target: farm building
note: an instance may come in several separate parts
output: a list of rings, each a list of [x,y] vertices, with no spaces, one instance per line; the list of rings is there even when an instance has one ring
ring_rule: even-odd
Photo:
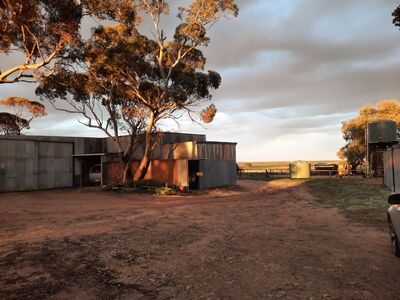
[[[30,136],[0,136],[0,192],[22,191],[61,188],[89,185],[89,169],[96,164],[101,165],[101,184],[118,183],[122,177],[122,169],[118,159],[116,147],[111,139],[105,138]],[[152,152],[150,165],[145,179],[172,185],[187,186],[193,189],[199,189],[236,184],[236,143],[208,142],[205,135],[200,135],[173,133],[161,133],[159,145]],[[138,166],[140,158],[143,152],[143,148],[140,144],[135,153],[131,168],[133,173]]]

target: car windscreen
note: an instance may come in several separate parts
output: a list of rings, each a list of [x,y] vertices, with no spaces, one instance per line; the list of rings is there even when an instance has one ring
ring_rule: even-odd
[[[101,171],[101,167],[100,165],[96,165],[91,167],[90,172],[95,173],[100,173]]]

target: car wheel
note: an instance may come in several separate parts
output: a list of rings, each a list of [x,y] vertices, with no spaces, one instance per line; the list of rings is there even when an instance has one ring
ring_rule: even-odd
[[[400,243],[397,235],[391,220],[389,217],[389,228],[390,240],[394,253],[397,257],[400,257]]]

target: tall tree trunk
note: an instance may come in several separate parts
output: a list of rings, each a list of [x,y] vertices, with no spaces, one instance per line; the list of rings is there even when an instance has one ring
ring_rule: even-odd
[[[150,162],[151,143],[152,141],[152,131],[155,119],[155,115],[152,111],[151,115],[148,126],[147,126],[145,138],[145,149],[143,157],[140,163],[138,168],[135,173],[134,177],[134,181],[136,181],[140,180],[144,178],[147,172]]]
[[[125,162],[123,163],[124,169],[122,182],[125,186],[126,185],[131,181],[132,181],[132,177],[130,165],[130,161],[128,159],[128,162]]]

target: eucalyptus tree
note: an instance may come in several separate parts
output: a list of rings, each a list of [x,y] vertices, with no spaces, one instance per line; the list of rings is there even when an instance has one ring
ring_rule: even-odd
[[[37,91],[38,94],[57,102],[57,98],[63,99],[58,106],[68,103],[68,108],[60,108],[66,111],[79,114],[84,117],[80,122],[89,127],[100,129],[108,136],[113,139],[118,148],[120,160],[124,167],[124,183],[130,178],[130,165],[135,147],[144,139],[145,148],[138,168],[132,178],[136,181],[144,177],[149,165],[151,152],[158,142],[154,135],[161,121],[170,118],[178,122],[182,113],[187,113],[192,119],[205,102],[212,98],[211,90],[219,87],[222,78],[216,71],[204,71],[206,60],[201,49],[209,44],[210,40],[207,33],[211,27],[223,17],[236,17],[239,10],[233,0],[192,0],[188,6],[179,7],[178,23],[174,35],[168,39],[162,27],[162,16],[169,13],[169,4],[163,0],[143,0],[141,1],[124,1],[125,5],[133,4],[136,12],[135,16],[128,14],[119,14],[117,23],[96,27],[90,40],[78,48],[79,58],[65,63],[57,72],[41,80],[41,84]],[[138,22],[148,16],[153,26],[153,34],[148,36],[139,31]],[[213,104],[201,111],[201,119],[205,122],[211,122],[217,110]],[[130,136],[129,144],[124,146],[120,136],[126,132]],[[119,3],[120,12],[124,11]]]

